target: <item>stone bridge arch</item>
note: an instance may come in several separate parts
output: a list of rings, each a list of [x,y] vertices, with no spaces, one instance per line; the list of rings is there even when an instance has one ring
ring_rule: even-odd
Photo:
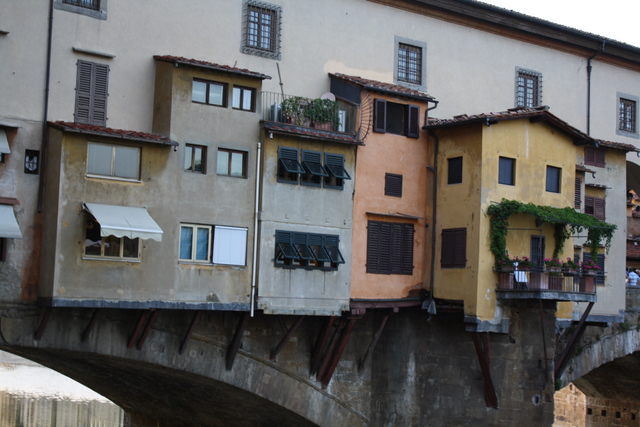
[[[127,347],[127,338],[140,313],[135,310],[101,310],[86,341],[79,339],[91,316],[91,309],[54,309],[41,340],[34,340],[33,336],[40,320],[35,310],[15,311],[13,316],[3,317],[0,327],[0,349],[19,355],[54,369],[84,384],[110,399],[132,414],[134,420],[159,426],[200,425],[227,426],[257,426],[366,425],[367,419],[356,408],[345,403],[331,391],[331,386],[326,390],[303,373],[309,366],[307,353],[283,366],[255,354],[267,354],[273,340],[265,342],[259,327],[247,329],[254,339],[244,341],[248,349],[238,351],[232,370],[224,368],[229,334],[239,317],[234,313],[209,313],[202,317],[184,353],[179,355],[178,349],[192,314],[182,311],[163,311],[141,349]],[[266,347],[265,352],[253,351],[259,347]]]

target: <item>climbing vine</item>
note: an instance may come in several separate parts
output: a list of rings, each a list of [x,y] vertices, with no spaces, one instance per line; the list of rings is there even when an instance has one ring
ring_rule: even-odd
[[[487,213],[490,217],[490,248],[495,257],[497,262],[507,260],[506,240],[509,216],[520,213],[532,215],[538,222],[552,224],[554,228],[555,243],[553,257],[557,258],[562,250],[566,240],[572,235],[587,229],[587,244],[592,254],[596,254],[599,247],[604,245],[608,251],[616,226],[597,219],[590,215],[580,213],[569,207],[561,208],[524,203],[513,200],[504,199],[499,203],[494,203],[487,209]]]

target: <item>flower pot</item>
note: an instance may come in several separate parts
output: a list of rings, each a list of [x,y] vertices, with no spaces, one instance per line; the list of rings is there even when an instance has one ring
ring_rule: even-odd
[[[312,123],[312,127],[319,130],[332,131],[333,129],[332,124],[331,122],[327,122],[317,123],[313,122],[315,123]]]

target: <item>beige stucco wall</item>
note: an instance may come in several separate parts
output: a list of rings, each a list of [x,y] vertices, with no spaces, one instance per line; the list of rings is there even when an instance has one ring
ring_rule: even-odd
[[[353,251],[352,298],[375,299],[384,299],[407,298],[411,291],[416,292],[425,288],[428,266],[426,249],[429,244],[426,225],[430,223],[428,173],[427,166],[432,163],[432,157],[425,131],[421,130],[418,138],[409,138],[405,136],[388,133],[378,133],[370,131],[367,135],[363,145],[358,147],[357,156],[355,191],[353,205]],[[414,224],[413,271],[411,275],[385,274],[372,274],[366,272],[367,249],[367,224],[369,220],[409,223]],[[385,173],[403,174],[402,197],[385,196]],[[414,101],[371,93],[362,97],[378,98],[401,104],[411,104],[420,106],[420,125],[423,125],[426,104]],[[414,216],[416,220],[377,215],[371,213]],[[362,108],[372,108],[373,102],[365,103]]]

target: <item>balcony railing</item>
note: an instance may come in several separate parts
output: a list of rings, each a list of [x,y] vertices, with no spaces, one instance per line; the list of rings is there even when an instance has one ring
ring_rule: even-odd
[[[513,271],[498,271],[498,282],[497,289],[509,291],[544,291],[573,293],[594,294],[596,289],[596,275],[588,273],[576,272],[556,272],[529,270],[517,270]]]
[[[314,99],[289,95],[285,95],[275,92],[261,92],[261,103],[263,120],[268,121],[289,124],[302,127],[343,133],[352,135],[356,133],[356,107],[339,101],[333,101],[326,99]]]

